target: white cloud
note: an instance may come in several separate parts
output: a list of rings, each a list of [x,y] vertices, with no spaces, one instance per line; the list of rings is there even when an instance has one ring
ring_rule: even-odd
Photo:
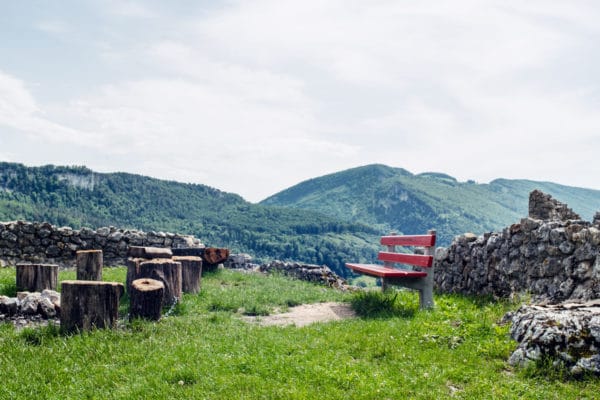
[[[155,12],[148,7],[148,6],[137,1],[125,0],[106,0],[103,5],[103,8],[107,10],[108,12],[118,16],[124,17],[145,19],[149,18],[153,18],[157,16]]]
[[[38,30],[51,34],[62,34],[69,33],[70,29],[67,23],[63,21],[55,20],[47,20],[39,22],[36,26]]]
[[[12,76],[0,71],[0,124],[11,128],[21,132],[31,137],[35,137],[53,142],[76,143],[96,140],[99,138],[92,134],[70,128],[55,122],[49,119],[45,116],[45,111],[39,106],[30,92],[22,81]]]
[[[301,110],[297,112],[294,107],[274,106],[267,102],[256,101],[242,88],[221,90],[210,85],[179,80],[147,80],[106,87],[98,93],[76,102],[63,109],[54,109],[54,114],[63,117],[83,131],[94,131],[100,139],[87,144],[106,154],[131,157],[133,163],[145,160],[148,168],[153,164],[152,173],[156,176],[179,180],[200,182],[238,193],[255,193],[250,196],[253,200],[272,194],[269,188],[271,184],[286,185],[274,179],[280,169],[289,175],[305,178],[311,167],[301,170],[307,159],[339,159],[354,151],[351,146],[332,142],[317,135],[315,122],[308,113]],[[231,181],[221,179],[223,175],[231,176]]]

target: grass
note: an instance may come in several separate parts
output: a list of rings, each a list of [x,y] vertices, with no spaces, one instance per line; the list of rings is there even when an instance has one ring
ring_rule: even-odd
[[[157,323],[135,320],[118,330],[100,330],[65,337],[54,327],[17,331],[9,324],[0,324],[0,399],[166,399],[175,398],[198,399],[432,399],[447,398],[470,399],[596,399],[600,386],[595,379],[571,380],[529,370],[513,370],[505,361],[517,344],[508,338],[508,327],[496,323],[514,304],[450,295],[437,295],[434,311],[418,311],[418,299],[414,293],[350,295],[278,276],[250,275],[232,271],[219,271],[204,277],[200,295],[186,295],[170,316]],[[266,314],[298,304],[319,301],[348,301],[369,314],[355,319],[297,327],[262,327],[241,321],[240,314]],[[0,269],[0,294],[10,291],[14,282],[14,268]],[[122,268],[105,269],[104,278],[123,282],[126,274]],[[58,280],[71,279],[71,272],[61,272]]]

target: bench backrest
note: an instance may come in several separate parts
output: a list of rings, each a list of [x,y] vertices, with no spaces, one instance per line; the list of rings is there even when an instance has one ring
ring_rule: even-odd
[[[387,251],[378,252],[378,260],[384,261],[384,265],[392,267],[394,263],[398,263],[427,268],[431,267],[433,263],[433,255],[435,247],[436,235],[435,230],[431,230],[425,235],[395,235],[383,236],[380,241],[382,245],[387,246]],[[425,248],[425,254],[415,254],[397,253],[394,246],[417,246]]]

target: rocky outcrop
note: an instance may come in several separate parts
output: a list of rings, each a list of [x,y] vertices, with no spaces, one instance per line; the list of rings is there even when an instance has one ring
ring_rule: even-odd
[[[590,373],[600,376],[600,300],[584,303],[576,303],[546,306],[523,306],[516,312],[504,317],[512,323],[510,331],[511,337],[520,343],[518,347],[508,361],[513,365],[523,366],[533,362],[548,360],[555,366],[563,366],[575,375]]]
[[[124,265],[127,258],[129,246],[142,246],[167,248],[194,247],[203,247],[202,243],[194,236],[160,232],[119,229],[114,227],[102,227],[95,230],[84,228],[77,230],[67,227],[56,227],[48,223],[34,223],[17,221],[13,222],[0,223],[0,265],[15,265],[19,263],[48,263],[57,264],[62,267],[73,267],[75,263],[75,255],[78,250],[102,250],[105,265]]]

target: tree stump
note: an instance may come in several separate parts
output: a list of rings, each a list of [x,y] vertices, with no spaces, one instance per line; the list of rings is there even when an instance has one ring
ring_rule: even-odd
[[[132,281],[131,290],[129,293],[130,299],[130,317],[134,318],[138,317],[153,320],[160,320],[165,289],[164,284],[160,281],[147,278],[143,278]]]
[[[182,268],[182,291],[185,293],[199,293],[201,285],[202,263],[202,259],[200,257],[188,256],[174,256],[173,261],[181,262]]]
[[[163,305],[168,305],[172,304],[181,298],[182,288],[182,268],[180,262],[176,262],[170,259],[155,259],[151,260],[135,259],[129,259],[127,263],[128,269],[127,273],[128,285],[128,291],[131,291],[133,281],[143,278],[148,278],[158,280],[164,284],[165,290],[164,294]]]
[[[102,250],[81,250],[76,252],[77,280],[102,281],[103,255]]]
[[[58,265],[52,264],[16,264],[16,287],[18,291],[42,292],[44,289],[57,290],[57,283]]]
[[[121,283],[113,282],[83,281],[79,280],[62,281],[61,304],[61,329],[65,332],[88,331],[94,328],[102,329],[105,328],[115,328],[117,324],[118,318],[119,300],[125,290]]]
[[[131,286],[133,281],[139,278],[138,273],[139,275],[139,263],[147,260],[146,259],[138,258],[128,258],[126,262],[127,271],[126,274],[126,289],[129,294],[131,291]],[[138,276],[138,278],[135,277]]]
[[[205,248],[202,255],[203,265],[204,266],[203,271],[213,271],[217,269],[218,264],[225,262],[229,257],[229,249],[225,248]]]

